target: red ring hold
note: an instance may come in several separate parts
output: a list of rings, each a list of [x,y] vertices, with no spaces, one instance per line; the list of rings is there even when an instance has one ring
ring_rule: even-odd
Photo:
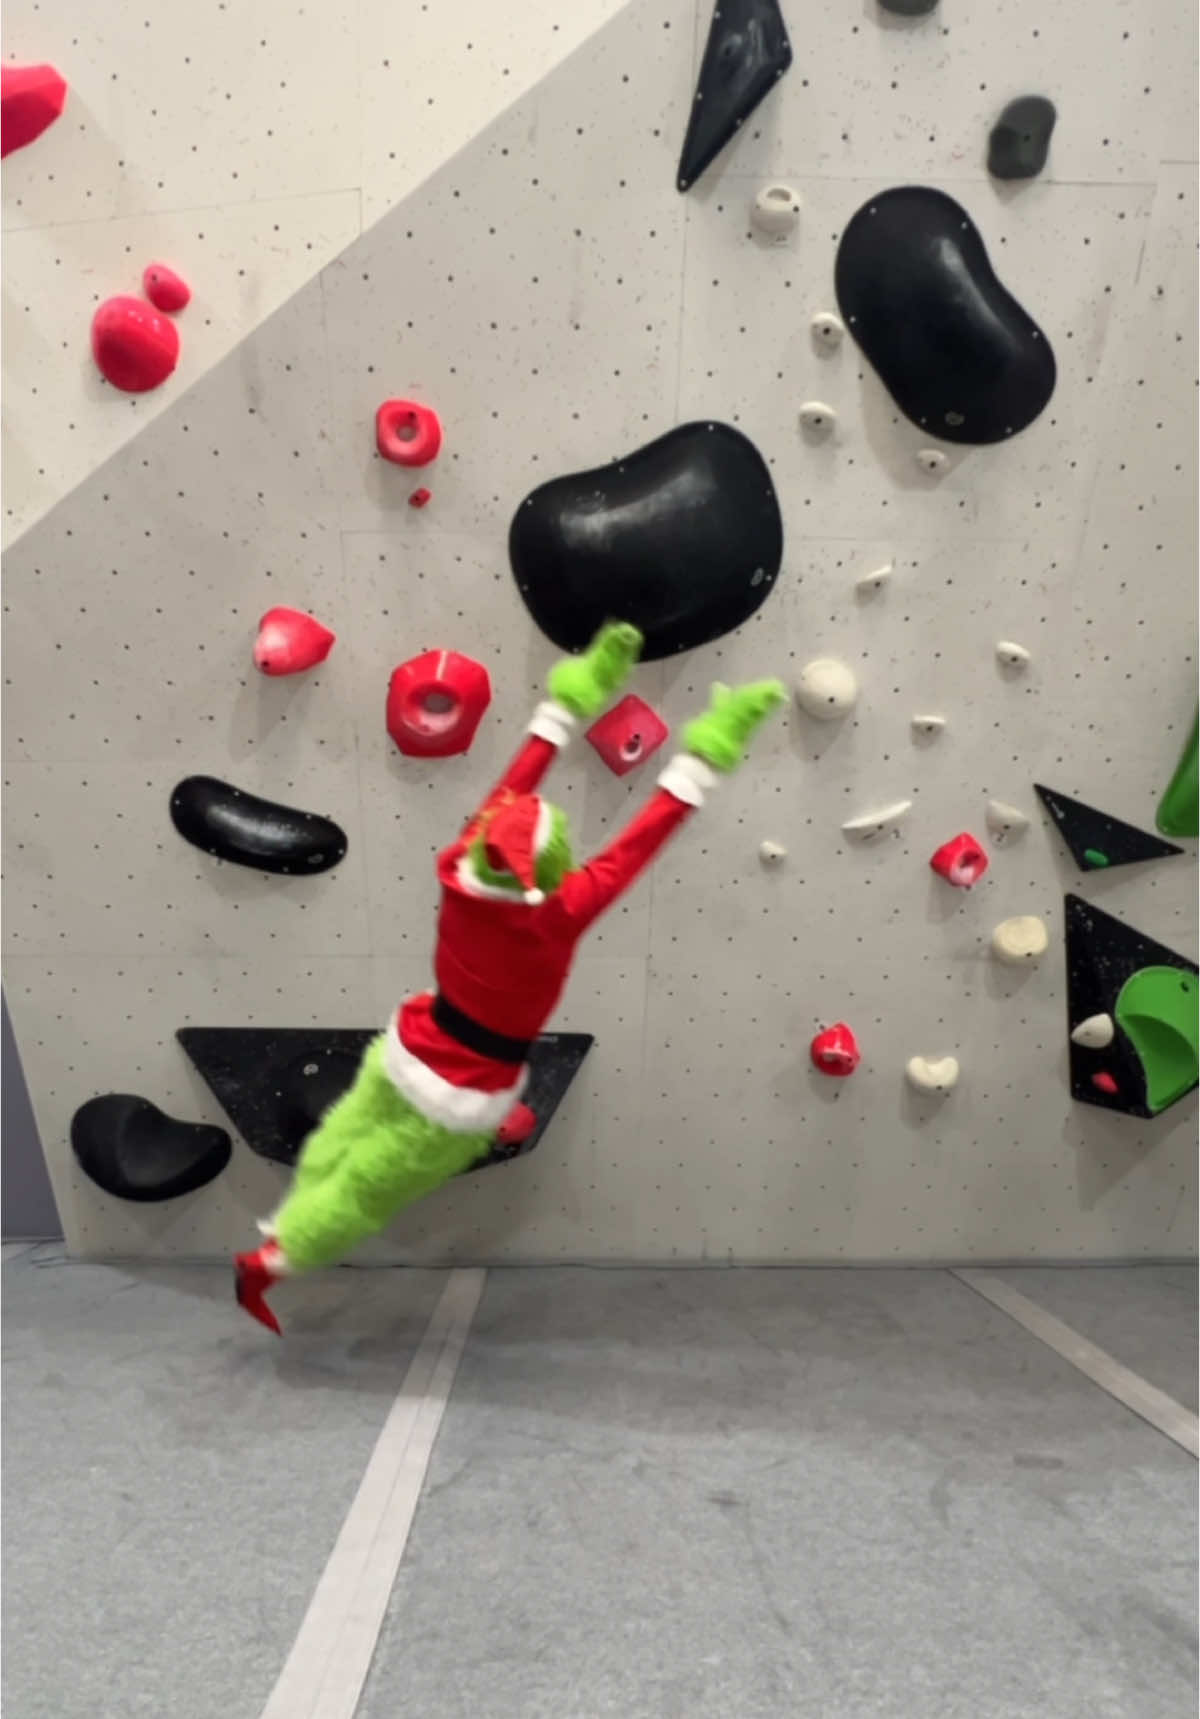
[[[386,460],[407,467],[419,467],[430,463],[438,454],[442,441],[442,430],[437,414],[430,408],[412,400],[392,399],[383,402],[376,412],[376,440],[378,452]]]

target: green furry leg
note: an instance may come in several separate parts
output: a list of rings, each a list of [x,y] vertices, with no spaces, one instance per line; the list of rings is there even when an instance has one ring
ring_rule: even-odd
[[[333,1263],[361,1241],[383,1229],[400,1210],[475,1163],[489,1147],[490,1135],[455,1133],[426,1118],[399,1093],[384,1069],[384,1041],[381,1036],[369,1046],[354,1085],[326,1114],[303,1148],[289,1195],[275,1217],[276,1238],[292,1268],[309,1269]]]

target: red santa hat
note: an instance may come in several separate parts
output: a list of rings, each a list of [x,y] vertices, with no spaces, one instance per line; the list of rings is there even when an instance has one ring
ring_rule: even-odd
[[[549,838],[551,823],[549,809],[537,795],[523,794],[515,797],[495,811],[488,821],[485,838],[485,855],[488,865],[497,871],[511,873],[522,884],[526,904],[539,905],[545,900],[544,893],[536,884],[536,860]]]

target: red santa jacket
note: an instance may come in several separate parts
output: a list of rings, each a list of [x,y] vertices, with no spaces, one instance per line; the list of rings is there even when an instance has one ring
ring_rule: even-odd
[[[468,851],[488,810],[503,796],[536,792],[575,721],[561,706],[548,702],[537,709],[527,739],[503,777],[455,842],[438,856],[441,897],[434,965],[438,991],[409,998],[399,1009],[386,1038],[386,1063],[393,1082],[426,1116],[456,1131],[491,1131],[498,1126],[523,1088],[527,1072],[522,1064],[472,1048],[438,1022],[439,998],[484,1033],[518,1041],[535,1040],[555,1007],[566,982],[578,941],[593,922],[627,889],[703,799],[715,777],[700,759],[680,754],[661,773],[656,793],[612,842],[580,868],[569,872],[537,906],[474,875]]]

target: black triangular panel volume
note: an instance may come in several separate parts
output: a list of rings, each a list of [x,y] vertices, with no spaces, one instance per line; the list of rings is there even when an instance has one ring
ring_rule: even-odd
[[[1178,846],[1035,782],[1035,789],[1054,820],[1063,839],[1081,870],[1090,871],[1177,855],[1184,851]]]
[[[351,1085],[365,1049],[378,1034],[378,1029],[201,1028],[187,1026],[176,1031],[179,1042],[252,1151],[266,1159],[292,1167],[302,1144],[322,1115]],[[526,1154],[538,1144],[595,1039],[587,1033],[542,1034],[534,1044],[529,1060],[530,1078],[522,1100],[534,1113],[537,1123],[528,1138],[511,1147],[497,1143],[477,1168]]]
[[[683,193],[698,179],[792,63],[791,48],[778,0],[716,0],[677,175],[677,189]]]

